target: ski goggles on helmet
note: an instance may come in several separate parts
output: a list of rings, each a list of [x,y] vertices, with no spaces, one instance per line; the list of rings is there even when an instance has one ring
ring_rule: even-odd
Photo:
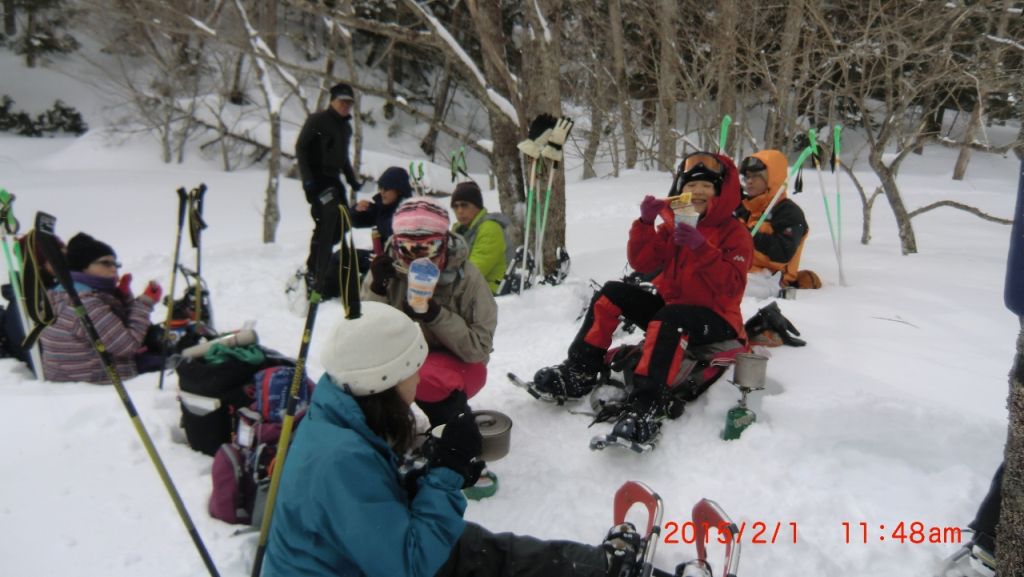
[[[755,173],[762,173],[767,171],[767,167],[762,160],[754,156],[750,156],[743,160],[739,169],[740,175],[745,178],[749,178],[755,176]]]
[[[446,239],[446,234],[438,234],[440,235],[420,236],[414,236],[394,235],[391,240],[394,252],[396,257],[408,263],[418,258],[434,258],[441,254],[445,245]]]
[[[686,183],[694,181],[705,181],[710,182],[719,188],[724,180],[725,168],[714,154],[707,152],[696,152],[685,157],[680,164],[676,180],[673,184],[672,193],[678,193]]]

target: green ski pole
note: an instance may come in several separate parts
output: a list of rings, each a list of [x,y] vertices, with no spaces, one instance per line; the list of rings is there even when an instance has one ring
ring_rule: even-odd
[[[818,151],[817,136],[815,129],[811,128],[809,131],[810,145],[813,149],[812,156],[815,167],[818,174],[819,185],[828,224],[830,236],[837,262],[837,266],[839,270],[839,280],[841,286],[846,286],[845,278],[843,273],[835,229],[827,197]]]
[[[724,153],[727,144],[728,134],[732,119],[730,115],[726,114],[721,121],[718,149],[720,153]]]
[[[839,265],[841,283],[844,287],[846,285],[843,275],[842,252],[842,218],[841,207],[840,184],[841,160],[840,156],[841,152],[841,138],[842,124],[835,124],[833,131],[834,140],[833,151],[833,170],[835,174],[835,208],[836,214],[837,254]]]

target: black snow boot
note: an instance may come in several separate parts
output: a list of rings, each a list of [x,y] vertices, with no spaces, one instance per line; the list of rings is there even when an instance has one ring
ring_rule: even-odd
[[[558,400],[578,400],[589,394],[598,382],[599,373],[571,360],[567,360],[561,364],[540,369],[534,376],[533,383],[538,392]]]
[[[469,410],[468,404],[468,400],[464,392],[460,390],[455,390],[447,397],[441,401],[433,402],[427,402],[419,400],[414,401],[427,417],[431,428],[444,424],[450,421],[460,414]]]
[[[612,430],[612,435],[640,445],[648,446],[652,448],[659,435],[663,420],[669,417],[669,409],[665,392],[663,385],[651,386],[646,382],[646,378],[636,374],[634,378],[637,387],[632,398],[627,401],[629,407],[621,413]],[[683,413],[680,406],[679,414]]]
[[[625,522],[610,529],[602,545],[608,557],[608,568],[607,577],[637,577],[642,564],[638,557],[642,548],[642,538],[632,523]]]

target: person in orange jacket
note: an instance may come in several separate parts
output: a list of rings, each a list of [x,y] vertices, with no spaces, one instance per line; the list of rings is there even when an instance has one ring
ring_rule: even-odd
[[[755,250],[753,264],[750,271],[752,276],[781,273],[777,286],[773,286],[763,294],[753,295],[755,282],[748,283],[748,295],[761,297],[774,296],[779,288],[797,284],[800,258],[809,228],[802,209],[792,200],[787,197],[785,186],[788,168],[787,158],[779,151],[770,149],[760,151],[744,159],[739,168],[744,186],[744,196],[736,215],[751,231],[767,209],[777,191],[782,190],[779,199],[753,238]]]

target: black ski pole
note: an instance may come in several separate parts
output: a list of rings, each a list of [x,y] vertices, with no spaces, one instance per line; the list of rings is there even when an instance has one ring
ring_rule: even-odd
[[[305,371],[305,365],[312,333],[325,284],[327,267],[332,252],[334,232],[340,224],[339,217],[346,208],[339,205],[337,190],[332,187],[322,192],[319,197],[322,220],[317,239],[317,249],[314,267],[314,286],[310,294],[306,320],[301,339],[299,352],[289,390],[289,397],[283,422],[269,488],[261,524],[258,545],[251,575],[255,577],[260,577],[277,493],[288,452],[299,395]],[[356,301],[350,304],[348,310],[348,318],[358,318],[360,314],[357,294]]]
[[[55,238],[55,217],[46,213],[38,212],[36,218],[36,229],[41,249],[73,306],[75,314],[82,324],[93,348],[99,356],[106,372],[121,400],[145,448],[174,504],[179,516],[189,533],[210,575],[214,577],[220,576],[176,488],[145,427],[141,421],[134,405],[117,372],[113,359],[102,341],[75,288],[64,256],[61,252]]]
[[[201,262],[201,232],[206,229],[207,225],[203,219],[204,198],[207,188],[205,184],[201,183],[198,188],[192,190],[189,194],[189,225],[191,242],[196,252],[196,279],[194,299],[194,312],[193,319],[195,323],[202,324],[202,296],[203,288]]]
[[[179,263],[181,239],[185,216],[187,200],[187,194],[184,186],[176,190],[179,200],[177,227],[170,280],[167,295],[165,299],[167,310],[161,340],[161,360],[160,365],[159,388],[163,390],[166,366],[173,310],[175,283]]]

